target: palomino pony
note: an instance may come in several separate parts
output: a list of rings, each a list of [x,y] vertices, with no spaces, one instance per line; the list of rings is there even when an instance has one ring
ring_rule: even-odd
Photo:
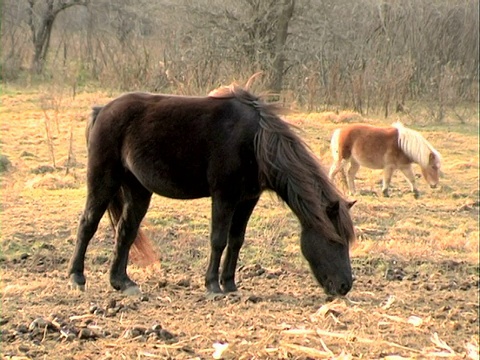
[[[387,128],[361,124],[352,124],[334,131],[331,141],[331,150],[334,161],[330,169],[329,176],[332,181],[340,170],[347,179],[347,183],[350,194],[355,194],[354,178],[361,165],[373,169],[384,169],[382,192],[384,196],[389,196],[388,189],[394,170],[400,169],[408,182],[415,197],[418,198],[419,193],[415,185],[415,178],[411,164],[415,162],[420,165],[424,177],[431,187],[435,188],[439,181],[441,161],[441,156],[427,140],[418,132],[408,128],[398,122]],[[344,168],[350,163],[348,171]]]
[[[110,271],[110,283],[113,288],[130,295],[141,291],[126,273],[129,251],[133,243],[139,241],[139,226],[147,211],[153,193],[176,199],[212,198],[210,245],[211,249],[205,283],[208,293],[236,292],[235,273],[239,252],[242,246],[248,221],[263,190],[272,190],[291,208],[301,224],[301,250],[317,280],[328,295],[345,295],[352,287],[352,276],[349,247],[355,236],[349,209],[354,203],[346,201],[330,180],[308,148],[288,124],[279,118],[276,105],[264,102],[243,88],[233,85],[214,91],[205,97],[193,97],[139,93],[129,93],[121,96],[102,107],[95,108],[87,129],[88,148],[87,193],[85,209],[80,219],[75,247],[68,270],[72,285],[81,290],[85,289],[84,262],[87,248],[104,213],[109,210],[115,230],[115,250]],[[220,272],[220,262],[226,248]]]

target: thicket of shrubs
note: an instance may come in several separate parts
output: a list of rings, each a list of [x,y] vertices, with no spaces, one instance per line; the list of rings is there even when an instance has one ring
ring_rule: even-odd
[[[97,86],[122,90],[141,90],[187,94],[205,94],[214,87],[236,80],[244,81],[254,72],[262,70],[265,74],[260,81],[261,90],[271,90],[273,78],[280,68],[281,80],[281,98],[308,110],[349,108],[362,113],[381,109],[386,114],[403,110],[407,101],[433,101],[440,121],[445,107],[478,100],[479,37],[478,0],[404,0],[400,1],[344,0],[224,0],[173,1],[121,0],[112,2],[108,0],[44,0],[43,5],[25,0],[3,0],[1,74],[3,81],[27,85],[36,81],[59,81],[75,90],[82,87]],[[84,4],[65,8],[56,15],[40,71],[34,71],[35,46],[33,34],[42,27],[41,19],[48,3],[54,6],[70,2]],[[287,21],[286,38],[281,37]]]

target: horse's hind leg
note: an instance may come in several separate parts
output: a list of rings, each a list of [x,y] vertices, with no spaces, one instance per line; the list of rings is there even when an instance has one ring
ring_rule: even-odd
[[[418,199],[419,197],[419,192],[416,187],[415,182],[415,176],[412,169],[411,165],[407,165],[409,166],[400,169],[405,177],[410,186],[411,190],[413,193],[415,198]]]
[[[331,166],[329,172],[329,178],[332,182],[340,170],[341,171],[343,172],[346,164],[346,160],[337,160],[339,161],[334,161]]]
[[[345,169],[347,165],[348,161],[349,160],[341,159],[343,160],[334,161],[334,162],[331,166],[329,172],[329,179],[333,182],[337,174],[340,172],[341,176],[341,181],[343,182],[344,186],[348,186],[348,181],[347,181]]]
[[[152,193],[145,188],[135,179],[130,178],[128,183],[122,184],[123,196],[123,205],[122,214],[116,226],[116,232],[115,251],[110,272],[110,283],[112,287],[123,292],[124,294],[131,295],[141,293],[136,283],[131,280],[126,273],[129,251],[137,235],[141,222],[145,215],[149,206]]]
[[[86,251],[89,243],[96,231],[99,223],[108,206],[111,199],[117,190],[119,185],[112,179],[101,178],[97,179],[93,176],[89,176],[89,179],[101,180],[101,185],[89,182],[87,198],[85,208],[82,214],[78,225],[76,242],[74,251],[70,261],[68,272],[72,286],[84,291],[86,280],[84,274],[84,264]]]
[[[347,172],[347,183],[350,195],[354,195],[356,192],[355,185],[354,180],[355,182],[355,177],[360,167],[360,165],[355,161],[351,157],[350,166]]]
[[[229,235],[221,276],[221,282],[224,292],[232,292],[237,291],[237,287],[235,283],[235,272],[240,250],[244,242],[245,233],[248,221],[259,198],[253,198],[255,199],[248,200],[241,203],[236,206],[231,225]]]
[[[211,237],[210,241],[211,249],[209,262],[205,278],[205,285],[209,293],[222,293],[219,283],[219,270],[221,258],[224,250],[227,244],[227,240],[230,229],[235,208],[234,202],[217,195],[212,195],[212,204]]]

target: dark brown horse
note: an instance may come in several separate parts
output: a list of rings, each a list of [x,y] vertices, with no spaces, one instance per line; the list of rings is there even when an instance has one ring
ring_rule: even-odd
[[[110,284],[116,289],[132,295],[139,292],[137,285],[128,277],[126,270],[130,248],[139,235],[139,226],[148,209],[152,193],[176,199],[212,198],[211,231],[211,252],[205,279],[206,289],[212,293],[237,291],[234,276],[239,253],[243,243],[248,220],[263,190],[272,190],[285,201],[298,218],[302,227],[300,240],[302,252],[308,262],[315,277],[328,295],[345,294],[352,288],[352,275],[349,254],[349,245],[354,239],[354,229],[349,212],[352,203],[347,202],[332,184],[310,151],[288,124],[279,118],[276,105],[266,103],[243,88],[234,85],[216,90],[206,97],[190,97],[141,93],[128,93],[95,110],[87,129],[88,149],[87,196],[85,209],[80,219],[75,249],[68,268],[72,285],[83,290],[85,286],[84,263],[87,247],[104,213],[108,210],[116,229],[116,246],[110,272]],[[220,261],[226,248],[222,269],[219,276]]]

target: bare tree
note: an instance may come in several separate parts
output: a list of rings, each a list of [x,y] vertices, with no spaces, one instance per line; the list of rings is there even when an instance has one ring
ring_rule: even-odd
[[[1,0],[1,39],[0,52],[2,57],[0,65],[2,80],[15,80],[21,72],[23,60],[30,49],[30,45],[28,35],[24,33],[19,25],[24,20],[25,8],[13,0]]]
[[[66,9],[76,5],[81,5],[86,6],[90,0],[28,0],[28,18],[27,20],[31,31],[33,44],[34,48],[34,52],[31,69],[38,74],[43,72],[47,53],[49,48],[52,29],[53,29],[54,22],[58,14]]]
[[[137,89],[188,94],[204,94],[214,87],[234,80],[241,81],[260,69],[266,74],[255,83],[257,87],[282,93],[283,98],[314,111],[329,109],[350,108],[362,113],[381,110],[390,117],[393,111],[408,111],[411,100],[428,101],[440,118],[464,100],[470,101],[478,99],[479,35],[478,0],[404,0],[400,1],[358,0],[167,0],[3,0],[1,62],[3,77],[9,80],[26,79],[20,75],[27,66],[38,72],[61,68],[60,79],[70,78],[73,84],[99,83],[103,87],[127,90]],[[88,5],[79,12],[73,5]]]
[[[244,0],[247,6],[243,14],[236,19],[240,23],[240,27],[244,33],[248,35],[248,40],[243,45],[252,62],[257,64],[257,66],[267,71],[270,79],[268,87],[273,91],[278,93],[282,90],[282,86],[286,56],[286,46],[289,24],[294,12],[295,0],[283,0],[279,2],[275,0],[268,1],[262,0]]]
[[[285,47],[287,39],[289,23],[293,15],[295,2],[294,0],[284,0],[281,2],[275,34],[273,67],[272,72],[273,72],[270,87],[271,90],[278,93],[282,90],[282,86],[285,62],[286,58],[285,53]]]
[[[223,60],[231,60],[237,73],[248,71],[252,72],[262,70],[266,73],[265,86],[276,93],[281,91],[288,51],[287,44],[289,33],[288,29],[294,14],[295,0],[260,0],[218,1],[214,2],[206,0],[202,1],[185,1],[184,10],[191,26],[191,32],[189,36],[194,43],[200,44],[199,40],[211,46],[213,37],[216,46],[210,51],[221,56]]]

